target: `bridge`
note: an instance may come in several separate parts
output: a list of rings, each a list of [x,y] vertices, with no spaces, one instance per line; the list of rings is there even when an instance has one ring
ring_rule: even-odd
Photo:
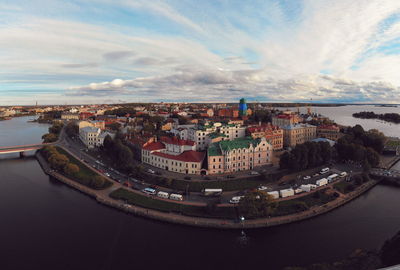
[[[3,154],[16,153],[20,153],[21,158],[22,157],[24,156],[24,152],[37,150],[47,145],[51,145],[54,143],[47,143],[45,144],[36,144],[26,145],[12,146],[0,147],[0,155]]]
[[[380,176],[384,176],[394,178],[400,178],[400,170],[391,169],[385,170],[387,169],[372,169],[370,173],[374,175]]]

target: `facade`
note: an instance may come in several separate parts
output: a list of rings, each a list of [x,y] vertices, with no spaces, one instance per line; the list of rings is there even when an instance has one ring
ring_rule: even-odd
[[[103,130],[105,129],[105,121],[79,121],[78,125],[79,129],[86,127],[95,127],[100,129]]]
[[[319,126],[318,126],[316,131],[317,133],[317,137],[324,138],[331,140],[336,141],[344,134],[340,133],[340,129],[338,126],[334,125],[321,125]]]
[[[279,128],[278,126],[274,126],[270,124],[266,124],[268,125],[263,125],[248,127],[247,130],[248,135],[249,135],[253,138],[260,138],[264,137],[270,142],[272,146],[275,151],[284,149],[283,148],[283,142],[284,138],[283,129]]]
[[[316,126],[311,125],[307,124],[294,124],[296,125],[291,125],[282,127],[284,136],[284,146],[289,147],[293,147],[297,145],[297,144],[301,144],[316,138]]]
[[[239,116],[246,116],[247,114],[247,104],[245,99],[243,98],[241,98],[239,104]]]
[[[167,137],[162,137],[159,141],[155,141],[145,144],[142,149],[142,162],[164,170],[180,173],[189,174],[200,174],[202,170],[202,166],[205,156],[205,152],[199,152],[194,150],[196,146],[193,141],[184,140],[174,137],[173,138]]]
[[[272,125],[280,127],[288,126],[293,125],[299,123],[300,119],[300,118],[298,115],[294,114],[279,114],[281,115],[273,116],[272,119]]]
[[[61,119],[64,120],[79,120],[79,114],[71,113],[62,113],[61,115]]]
[[[81,140],[86,146],[86,147],[91,148],[98,147],[103,145],[104,139],[107,135],[113,136],[114,135],[106,132],[102,133],[100,128],[88,126],[83,128],[79,129],[79,136]]]
[[[270,164],[272,160],[272,146],[264,137],[254,139],[250,137],[246,137],[244,138],[240,138],[230,141],[226,140],[214,143],[207,149],[208,169],[208,173],[212,174],[229,173],[246,170],[252,170],[253,168]]]

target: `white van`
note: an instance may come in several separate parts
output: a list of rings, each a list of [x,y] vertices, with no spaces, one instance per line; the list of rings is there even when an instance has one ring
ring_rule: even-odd
[[[322,170],[321,168],[320,174],[324,174],[329,172],[330,169],[328,168],[323,168]]]
[[[142,190],[142,192],[150,195],[155,195],[156,194],[156,190],[152,188],[146,188]]]
[[[169,198],[172,200],[181,201],[183,201],[183,196],[179,194],[170,194]]]
[[[233,196],[229,202],[232,204],[238,204],[240,202],[241,198],[245,197],[243,196],[235,196],[234,198]]]
[[[157,194],[157,197],[168,199],[169,197],[169,193],[161,191],[160,190]]]

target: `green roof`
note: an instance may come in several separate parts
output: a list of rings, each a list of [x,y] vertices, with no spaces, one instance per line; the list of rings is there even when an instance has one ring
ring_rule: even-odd
[[[222,133],[213,132],[213,133],[208,134],[208,136],[212,139],[220,137],[228,137],[228,136]]]
[[[246,137],[244,138],[240,138],[230,141],[222,141],[211,144],[208,149],[208,155],[211,156],[215,156],[222,155],[222,154],[221,150],[225,151],[229,151],[234,149],[238,149],[249,148],[251,144],[252,145],[254,146],[258,145],[261,141],[261,139],[259,138],[254,139],[250,137]]]
[[[254,146],[258,145],[260,143],[261,139],[259,138],[254,139],[251,137],[246,137],[244,138],[240,138],[230,141],[223,141],[219,142],[221,146],[222,150],[226,151],[235,149],[248,148],[249,148],[251,144]]]
[[[215,143],[211,144],[208,148],[207,153],[208,151],[208,156],[221,156],[222,154],[220,150],[219,144],[218,143]]]

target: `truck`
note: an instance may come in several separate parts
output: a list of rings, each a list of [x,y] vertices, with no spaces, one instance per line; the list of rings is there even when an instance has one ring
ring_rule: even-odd
[[[289,197],[294,195],[294,190],[291,188],[287,189],[280,190],[280,195],[282,198]]]
[[[311,191],[311,187],[310,184],[306,184],[308,185],[302,185],[301,184],[300,189],[305,192],[310,192]]]
[[[271,196],[273,199],[278,199],[279,197],[279,192],[277,191],[270,191],[272,192],[267,192],[267,194]]]
[[[171,200],[182,201],[183,201],[183,196],[179,194],[177,194],[171,193],[169,197]]]
[[[316,183],[317,186],[323,186],[328,184],[328,180],[327,178],[324,178],[317,180]]]
[[[208,197],[215,196],[220,196],[222,194],[223,190],[221,189],[203,189],[203,191],[202,192],[204,196],[210,196]]]
[[[339,175],[337,174],[333,174],[327,177],[329,183],[333,182],[338,176],[339,178]]]

